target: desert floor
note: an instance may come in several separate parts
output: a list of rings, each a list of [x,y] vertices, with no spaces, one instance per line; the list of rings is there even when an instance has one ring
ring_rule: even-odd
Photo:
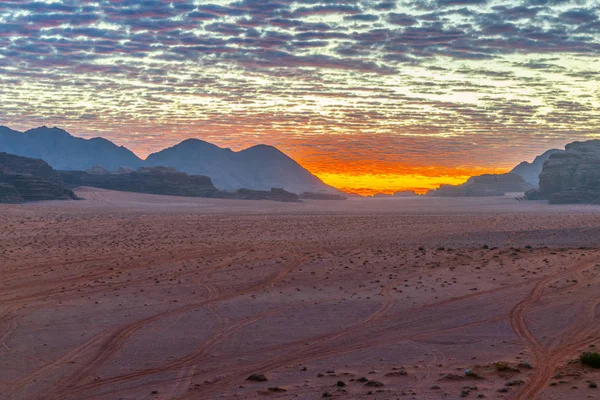
[[[511,399],[600,399],[600,389],[591,388],[591,381],[600,384],[600,371],[582,367],[577,360],[581,352],[600,347],[600,206],[553,206],[537,202],[519,202],[512,198],[446,199],[439,198],[357,199],[290,204],[250,201],[195,199],[121,193],[85,188],[76,192],[88,200],[0,206],[0,399],[293,399],[447,399],[470,398]],[[252,374],[265,375],[266,381],[247,380]]]

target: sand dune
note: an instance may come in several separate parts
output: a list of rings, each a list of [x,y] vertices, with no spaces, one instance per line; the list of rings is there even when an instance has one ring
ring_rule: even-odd
[[[600,212],[596,206],[553,206],[537,202],[518,202],[512,198],[394,198],[309,201],[299,204],[154,196],[81,188],[75,193],[87,200],[0,206],[0,399],[313,399],[331,396],[335,399],[456,399],[460,398],[541,399],[595,399],[600,393],[589,382],[600,382],[600,373],[571,362],[583,351],[600,345]],[[263,375],[267,380],[246,380],[250,375]]]

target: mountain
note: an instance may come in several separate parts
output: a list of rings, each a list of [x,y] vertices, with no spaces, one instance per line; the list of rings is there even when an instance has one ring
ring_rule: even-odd
[[[237,152],[197,139],[188,139],[174,146],[150,155],[146,160],[142,160],[125,147],[120,147],[103,138],[86,139],[75,137],[60,128],[49,128],[44,126],[21,133],[6,127],[0,127],[0,151],[23,156],[43,159],[57,170],[74,170],[83,171],[100,167],[110,171],[116,170],[122,167],[129,169],[159,166],[171,167],[191,175],[209,176],[216,187],[227,190],[245,189],[268,191],[272,188],[282,188],[293,193],[318,192],[341,194],[339,190],[327,185],[292,159],[274,147],[265,145],[259,145]]]
[[[67,188],[56,172],[45,161],[4,153],[0,153],[0,203],[18,203],[26,201],[53,200],[64,200],[77,198],[73,192]]]
[[[180,172],[172,168],[160,167],[143,168],[127,173],[103,173],[97,167],[87,171],[59,171],[59,174],[65,183],[71,187],[88,186],[112,190],[175,196],[204,197],[213,197],[217,192],[209,177],[204,176],[195,176]]]
[[[416,197],[420,196],[414,191],[410,190],[405,190],[403,191],[399,191],[394,193],[393,196],[396,197]]]
[[[426,195],[436,197],[472,197],[495,196],[502,196],[506,193],[517,192],[523,193],[535,187],[527,182],[520,176],[510,173],[505,174],[486,174],[469,178],[463,185],[442,185],[437,189],[428,191]]]
[[[293,193],[314,192],[340,193],[337,189],[327,185],[292,159],[274,147],[265,145],[259,145],[237,152],[219,147],[197,139],[188,139],[172,147],[150,155],[146,160],[146,165],[153,166],[161,165],[173,167],[182,172],[210,176],[216,186],[221,189],[231,190],[242,188],[248,188],[256,190],[268,190],[272,188],[282,188]]]
[[[551,155],[560,151],[559,149],[551,149],[538,156],[534,159],[532,163],[524,161],[519,164],[510,171],[510,173],[516,174],[524,178],[526,182],[536,187],[540,186],[539,185],[539,175],[543,168],[544,163]]]
[[[527,199],[548,199],[550,203],[559,204],[590,203],[600,204],[600,140],[590,140],[582,142],[574,142],[566,145],[565,150],[553,153],[545,163],[539,177],[539,189],[526,192]]]
[[[101,138],[86,139],[75,137],[62,129],[43,126],[21,133],[5,127],[0,127],[0,151],[27,157],[41,159],[45,161],[57,170],[86,170],[96,165],[100,165],[109,170],[117,169],[120,167],[137,168],[142,165],[142,161],[134,153],[122,146],[118,146],[108,140]]]
[[[334,200],[332,201],[341,200],[347,200],[347,196],[339,194],[331,193],[319,193],[309,192],[305,192],[301,194],[300,194],[299,198],[305,200],[303,199],[314,200]]]

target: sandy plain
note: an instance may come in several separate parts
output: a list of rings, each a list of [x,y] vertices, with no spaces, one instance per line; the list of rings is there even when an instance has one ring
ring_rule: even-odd
[[[133,194],[81,188],[76,193],[87,200],[0,206],[0,398],[5,399],[444,399],[475,398],[506,399],[600,399],[600,391],[590,383],[600,381],[600,371],[581,367],[577,355],[600,345],[600,206],[553,206],[537,202],[519,202],[512,198],[448,199],[439,198],[351,199],[344,202],[310,201],[298,204],[252,201],[196,199]],[[247,380],[252,375],[265,375],[266,381]]]

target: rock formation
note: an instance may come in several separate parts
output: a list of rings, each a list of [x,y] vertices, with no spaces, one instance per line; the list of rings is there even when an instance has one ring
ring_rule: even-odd
[[[528,191],[526,195],[528,199],[548,199],[551,203],[558,204],[581,203],[600,203],[600,139],[581,142],[574,142],[565,146],[565,150],[553,153],[545,163],[539,178],[539,189]]]
[[[519,164],[510,171],[510,173],[516,174],[524,178],[525,181],[530,184],[537,188],[539,185],[539,175],[543,168],[545,161],[553,154],[561,150],[555,149],[551,149],[538,156],[534,159],[532,163],[524,161]]]
[[[405,190],[403,191],[399,191],[394,193],[393,196],[396,197],[414,197],[419,196],[417,193],[411,190]]]
[[[343,195],[339,194],[325,193],[305,192],[300,195],[301,200],[302,199],[319,200],[347,200],[347,197]]]
[[[209,177],[190,175],[177,171],[173,168],[159,167],[141,168],[129,173],[112,174],[108,173],[99,173],[98,168],[91,171],[59,171],[60,176],[69,187],[88,186],[112,190],[175,196],[202,197],[212,197],[218,192]]]
[[[283,202],[301,202],[298,195],[294,193],[288,192],[280,188],[273,188],[268,191],[246,189],[242,188],[232,193],[226,192],[219,192],[214,197],[231,199],[254,200],[267,200]]]
[[[18,203],[26,201],[53,200],[64,200],[77,198],[73,192],[67,188],[56,172],[45,162],[41,160],[17,156],[5,153],[0,153],[0,203]]]
[[[281,189],[274,188],[268,191],[262,191],[246,189],[240,189],[236,191],[221,191],[216,188],[209,177],[198,175],[188,175],[187,173],[179,172],[172,167],[143,167],[131,172],[121,169],[117,172],[108,172],[104,173],[96,167],[91,171],[59,171],[61,178],[71,187],[88,186],[111,190],[163,195],[231,199],[256,200],[267,200],[287,202],[299,202],[299,196]]]
[[[453,185],[442,185],[437,189],[431,190],[427,192],[427,196],[442,197],[471,197],[494,196],[504,196],[506,193],[517,192],[523,193],[533,188],[533,185],[528,184],[521,176],[514,174],[508,173],[506,174],[486,174],[469,178],[464,184],[455,186]]]

